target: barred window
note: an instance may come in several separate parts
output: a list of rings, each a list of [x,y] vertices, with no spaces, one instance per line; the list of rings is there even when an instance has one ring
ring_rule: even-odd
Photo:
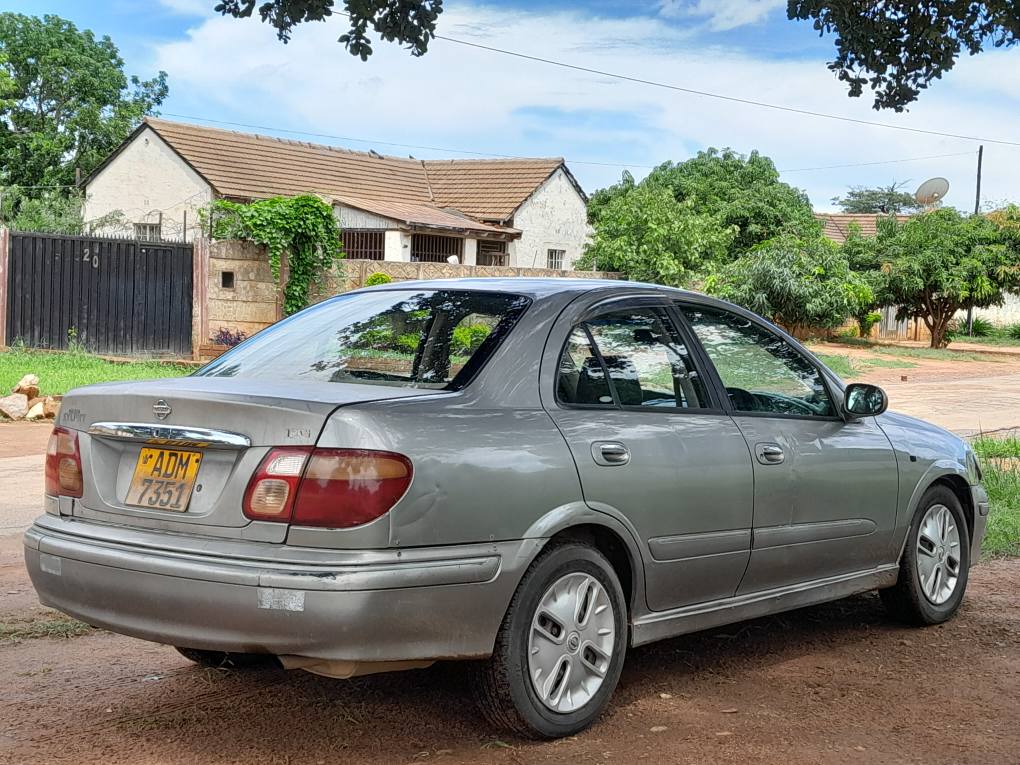
[[[346,258],[351,259],[384,260],[385,247],[385,232],[381,230],[345,229],[341,231]]]
[[[547,268],[559,270],[563,269],[563,265],[566,253],[566,251],[562,249],[547,249]]]
[[[149,241],[156,242],[161,241],[161,223],[143,223],[133,223],[134,235],[136,239],[143,241]]]
[[[451,256],[455,256],[458,262],[462,262],[463,248],[463,239],[455,237],[429,234],[413,234],[411,245],[411,262],[427,262],[446,263]]]

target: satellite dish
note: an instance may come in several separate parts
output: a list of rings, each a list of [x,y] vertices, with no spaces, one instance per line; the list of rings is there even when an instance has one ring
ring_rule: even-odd
[[[936,177],[923,182],[918,188],[914,195],[915,200],[921,205],[932,206],[941,200],[948,192],[949,188],[949,184],[948,180],[942,177]]]

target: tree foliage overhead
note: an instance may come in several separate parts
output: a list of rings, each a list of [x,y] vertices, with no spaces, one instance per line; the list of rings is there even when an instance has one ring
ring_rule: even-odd
[[[976,54],[990,47],[1013,46],[1020,40],[1020,7],[1015,0],[884,0],[880,2],[862,2],[858,0],[788,0],[789,19],[811,20],[821,35],[834,34],[837,56],[828,66],[841,81],[848,84],[850,97],[860,97],[867,86],[874,94],[874,108],[902,111],[934,80],[951,70],[962,53]]]
[[[0,16],[0,184],[28,186],[73,184],[76,168],[86,175],[123,141],[138,122],[164,100],[168,91],[165,71],[146,81],[124,74],[124,63],[110,37],[97,38],[90,30],[79,30],[73,23],[50,14],[41,18],[4,12]]]
[[[894,182],[888,186],[871,187],[851,186],[846,194],[841,197],[832,197],[832,203],[839,206],[842,212],[858,214],[903,214],[916,212],[923,208],[909,192],[901,191],[906,184]]]
[[[437,20],[442,11],[442,0],[343,0],[341,9],[337,9],[335,0],[222,0],[214,7],[217,12],[239,18],[251,17],[257,5],[262,22],[271,24],[276,30],[278,38],[285,43],[289,41],[293,29],[296,25],[311,21],[322,21],[338,13],[349,18],[349,30],[338,38],[351,54],[366,60],[373,51],[368,33],[369,27],[383,40],[407,45],[414,56],[423,56],[435,34]]]
[[[947,331],[956,313],[962,309],[1000,304],[1005,291],[1020,288],[1020,251],[1006,235],[1001,224],[985,216],[964,216],[949,207],[914,217],[901,224],[893,217],[880,220],[876,248],[884,278],[880,299],[884,305],[898,306],[900,318],[916,317],[922,320],[931,333],[931,347],[942,347],[948,343]],[[1008,224],[1010,215],[1007,210],[1005,217]]]

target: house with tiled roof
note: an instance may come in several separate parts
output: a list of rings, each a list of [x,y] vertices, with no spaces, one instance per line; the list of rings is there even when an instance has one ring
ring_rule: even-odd
[[[878,220],[884,215],[872,213],[861,214],[837,213],[816,213],[815,217],[822,225],[824,235],[831,240],[841,244],[845,242],[850,233],[852,226],[857,226],[862,237],[876,237]],[[901,222],[906,221],[911,216],[905,215],[896,215],[897,219]]]
[[[586,217],[586,196],[562,158],[420,160],[207,127],[149,117],[85,181],[85,219],[92,220],[120,210],[125,227],[104,233],[125,234],[148,240],[173,239],[191,241],[201,234],[199,213],[217,199],[244,201],[312,193],[332,204],[340,224],[348,258],[416,262],[458,262],[463,264],[569,269],[582,252],[589,233]]]

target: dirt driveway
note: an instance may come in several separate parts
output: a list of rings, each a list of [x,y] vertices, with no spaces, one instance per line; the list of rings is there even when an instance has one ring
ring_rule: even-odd
[[[470,701],[470,675],[459,665],[438,665],[428,670],[342,681],[283,671],[223,672],[197,668],[168,648],[105,633],[81,630],[37,603],[21,561],[20,532],[41,509],[42,456],[48,427],[0,425],[0,630],[14,628],[27,635],[78,634],[72,638],[32,637],[0,643],[0,763],[90,763],[144,765],[184,763],[510,763],[887,763],[1020,763],[1020,560],[986,562],[973,570],[968,598],[954,622],[921,631],[899,627],[886,618],[876,596],[869,595],[664,642],[631,652],[609,714],[588,733],[556,743],[530,743],[506,737],[479,718]],[[895,407],[961,431],[1020,426],[1020,358],[946,363],[912,358],[912,368],[867,367],[861,378],[887,386]],[[824,351],[855,355],[853,348]]]
[[[927,763],[1016,763],[1020,742],[1017,714],[1020,698],[1020,561],[997,561],[974,568],[968,598],[959,617],[944,626],[920,630],[899,627],[886,619],[876,595],[868,595],[656,644],[631,652],[610,712],[593,729],[577,737],[553,743],[521,742],[492,729],[477,715],[469,699],[469,675],[460,666],[437,665],[427,670],[337,682],[295,671],[221,672],[191,666],[171,649],[101,632],[65,639],[41,638],[0,646],[0,762],[159,765],[202,763],[603,763]],[[28,584],[9,548],[0,567],[0,587],[21,597]]]

